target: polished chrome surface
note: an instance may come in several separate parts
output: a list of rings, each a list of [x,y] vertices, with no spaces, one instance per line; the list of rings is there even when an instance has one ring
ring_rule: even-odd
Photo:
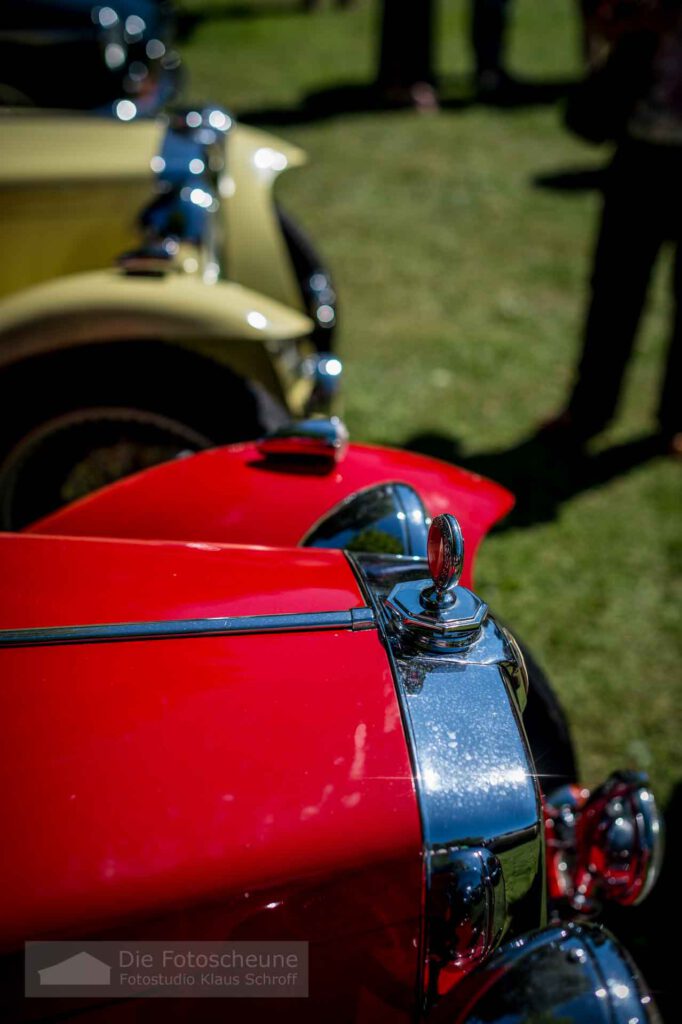
[[[178,52],[167,47],[173,36],[172,13],[166,4],[146,4],[135,13],[124,17],[108,6],[93,6],[91,16],[98,34],[98,42],[104,64],[120,90],[120,95],[100,109],[99,113],[110,113],[119,120],[126,121],[157,114],[177,93],[180,83],[180,58]],[[87,95],[88,88],[82,90]]]
[[[427,985],[433,989],[427,996],[427,1003],[433,1003],[437,996],[437,983],[441,969],[451,966],[464,970],[469,969],[487,957],[499,942],[503,933],[507,910],[504,874],[498,857],[485,847],[457,848],[446,847],[428,852],[429,863],[431,916],[429,921],[431,953]]]
[[[464,539],[459,522],[452,514],[442,514],[435,517],[429,530],[427,545],[427,556],[430,574],[433,580],[433,593],[424,593],[424,605],[445,604],[449,598],[455,600],[454,589],[459,583],[464,565]]]
[[[406,641],[433,651],[466,648],[481,638],[481,633],[488,614],[488,606],[467,588],[459,587],[456,600],[444,606],[440,604],[428,605],[427,600],[432,589],[427,581],[420,580],[398,585],[387,599],[387,605]]]
[[[436,865],[446,864],[463,848],[485,847],[499,858],[504,882],[504,932],[514,936],[543,923],[545,913],[543,849],[539,792],[511,677],[519,670],[515,648],[490,614],[481,622],[478,637],[463,648],[421,649],[395,610],[395,592],[416,584],[410,595],[429,585],[425,560],[374,555],[348,554],[376,616],[392,665],[412,761],[422,822],[426,877],[426,927],[424,958],[430,998],[437,987],[437,976],[446,956],[441,942],[442,928],[430,926],[443,918],[443,887],[437,880]]]
[[[430,519],[421,499],[415,490],[407,484],[390,482],[371,486],[355,492],[333,507],[307,531],[299,543],[305,546],[424,557]]]
[[[505,670],[520,711],[523,712],[527,703],[529,687],[529,675],[525,658],[520,646],[514,636],[505,626],[500,626],[501,630],[512,652],[512,658],[507,664]]]
[[[548,819],[548,859],[554,878],[559,910],[584,915],[597,913],[603,900],[627,906],[640,904],[651,891],[660,872],[664,844],[663,827],[654,795],[645,772],[621,771],[614,773],[592,793],[569,786],[562,787],[546,797],[545,808]]]
[[[511,657],[501,630],[489,619],[473,658],[451,655],[442,659],[416,656],[396,649],[395,661],[401,680],[415,745],[415,758],[426,833],[430,844],[438,846],[456,843],[492,842],[537,826],[539,814],[532,764],[500,666]]]
[[[327,341],[329,336],[328,332],[332,332],[336,326],[337,318],[336,306],[337,302],[336,294],[329,274],[323,267],[318,267],[307,278],[304,283],[303,288],[307,300],[307,304],[316,322],[320,334],[327,333]]]
[[[168,47],[174,37],[174,15],[170,3],[153,0],[122,0],[111,5],[90,3],[86,0],[9,0],[0,6],[0,61],[3,103],[45,109],[92,111],[98,115],[113,116],[125,121],[157,114],[174,94],[179,83],[179,54]]]
[[[427,540],[428,566],[431,579],[411,580],[396,585],[389,595],[386,604],[405,640],[434,651],[467,647],[479,639],[488,614],[488,606],[469,590],[458,586],[464,563],[464,543],[461,529],[455,516],[445,514],[436,517],[430,527]]]
[[[427,511],[420,497],[412,487],[406,484],[396,483],[393,487],[395,498],[400,507],[399,517],[403,523],[407,537],[407,541],[405,554],[423,558],[426,553],[428,533],[431,521]]]
[[[176,112],[171,115],[160,153],[152,157],[151,168],[156,176],[156,196],[139,217],[144,242],[138,250],[123,255],[118,262],[128,274],[166,273],[173,271],[199,275],[208,284],[215,283],[224,271],[221,262],[221,221],[216,215],[219,208],[220,188],[226,165],[226,138],[233,124],[231,116],[218,106]]]
[[[306,358],[303,362],[301,368],[301,375],[311,380],[312,386],[311,393],[306,405],[306,414],[310,416],[315,415],[330,416],[334,410],[339,394],[342,383],[343,365],[337,356],[323,352]]]
[[[660,1024],[660,1017],[645,982],[617,939],[598,926],[569,924],[553,926],[523,937],[502,947],[483,965],[469,975],[458,987],[451,1000],[445,1000],[433,1018],[435,1024],[526,1024],[530,1021],[554,1021],[568,1024]]]
[[[18,629],[0,631],[0,647],[11,647],[142,640],[216,636],[252,633],[275,633],[301,631],[317,631],[347,629],[356,631],[376,628],[372,608],[363,607],[342,611],[190,619]]]
[[[178,251],[178,244],[166,238],[163,242],[156,243],[151,241],[138,249],[125,252],[117,260],[118,265],[127,275],[142,276],[161,276],[176,268],[174,261]]]
[[[335,416],[327,418],[320,417],[292,421],[268,434],[258,442],[258,448],[261,454],[269,458],[297,460],[303,458],[328,460],[335,463],[343,459],[347,450],[349,437],[347,429],[340,418]]]

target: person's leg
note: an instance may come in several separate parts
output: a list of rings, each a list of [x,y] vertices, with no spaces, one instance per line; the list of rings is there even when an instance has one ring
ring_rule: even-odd
[[[479,80],[487,76],[502,75],[504,62],[503,58],[509,0],[472,0],[471,19],[471,35],[476,67],[476,74]]]
[[[383,0],[381,20],[379,65],[376,84],[380,92],[390,101],[397,104],[410,103],[421,109],[433,109],[437,107],[434,65],[435,5],[432,0]]]
[[[568,407],[570,425],[576,434],[588,437],[599,432],[613,416],[644,304],[652,269],[663,240],[661,204],[656,192],[656,172],[649,162],[647,148],[629,146],[618,154],[607,178],[602,219],[595,255],[592,279],[592,292],[585,329],[583,348],[575,386]]]

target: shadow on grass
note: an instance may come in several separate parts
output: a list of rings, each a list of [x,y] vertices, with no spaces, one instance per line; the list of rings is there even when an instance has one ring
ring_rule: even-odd
[[[207,21],[234,20],[251,20],[264,17],[290,16],[304,12],[304,4],[295,0],[287,4],[281,3],[232,3],[196,5],[191,9],[183,9],[181,4],[176,13],[176,36],[181,41],[185,41],[190,38],[197,26]]]
[[[515,508],[497,529],[501,531],[522,528],[554,519],[561,504],[575,495],[619,476],[661,454],[664,448],[658,435],[649,435],[602,451],[594,455],[552,445],[544,436],[538,434],[507,450],[465,456],[460,453],[457,442],[442,435],[425,433],[414,436],[404,446],[410,450],[451,462],[499,482],[515,494],[517,501]]]
[[[240,120],[255,125],[298,125],[346,115],[383,112],[410,109],[410,105],[404,102],[394,102],[374,83],[343,83],[335,86],[313,91],[304,96],[299,104],[293,107],[273,107],[240,111]],[[568,80],[534,81],[516,81],[513,87],[498,97],[481,100],[474,92],[469,81],[462,78],[453,78],[442,81],[439,97],[440,110],[444,112],[464,110],[479,104],[500,109],[510,109],[554,104],[567,95],[574,83]],[[432,111],[425,116],[434,116]]]
[[[604,186],[607,165],[601,167],[569,168],[536,176],[531,180],[534,186],[552,191],[567,192],[602,190]]]
[[[349,83],[316,90],[305,95],[297,106],[273,106],[240,112],[240,120],[253,125],[297,125],[352,114],[367,114],[411,109],[410,103],[394,102],[375,83]],[[567,81],[533,82],[517,82],[512,89],[496,98],[479,99],[468,81],[459,80],[452,89],[443,84],[439,97],[440,112],[464,111],[475,105],[493,106],[501,111],[556,103],[568,93],[572,83]],[[429,111],[427,116],[432,117],[435,112]]]

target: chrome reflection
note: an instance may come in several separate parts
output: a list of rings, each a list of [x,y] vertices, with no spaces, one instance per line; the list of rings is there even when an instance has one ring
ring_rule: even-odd
[[[0,10],[0,58],[3,104],[11,104],[19,98],[33,106],[65,110],[94,110],[99,114],[129,120],[133,117],[156,115],[178,91],[180,58],[170,47],[174,34],[175,14],[170,3],[153,0],[127,0],[110,5],[89,4],[86,0],[26,0],[5,3]]]
[[[300,368],[301,375],[310,380],[312,385],[311,392],[306,404],[306,415],[330,415],[336,407],[342,382],[343,366],[342,362],[334,355],[326,352],[322,352],[304,359]]]
[[[462,850],[484,848],[499,859],[504,887],[492,887],[490,917],[496,924],[485,929],[486,942],[471,937],[470,959],[475,948],[483,957],[502,936],[513,937],[542,924],[545,912],[544,871],[540,796],[525,735],[521,724],[517,690],[512,681],[519,673],[515,647],[490,615],[481,622],[479,638],[465,647],[432,652],[408,643],[399,621],[386,602],[396,585],[429,585],[428,564],[423,560],[361,554],[348,554],[374,612],[391,661],[410,751],[422,821],[426,881],[426,927],[424,955],[425,999],[429,1004],[447,988],[448,950],[443,944],[442,921],[447,918],[448,890],[435,866],[455,864]],[[462,936],[451,935],[449,941],[457,943]]]
[[[281,462],[311,460],[326,462],[333,465],[343,460],[347,451],[349,436],[344,423],[337,417],[324,418],[320,417],[303,420],[295,420],[271,432],[258,442],[258,451],[267,458]]]
[[[219,208],[220,183],[226,168],[226,139],[233,122],[231,116],[221,108],[211,107],[200,110],[194,109],[175,112],[171,115],[161,151],[151,159],[151,168],[156,177],[156,196],[139,217],[144,242],[136,252],[124,254],[119,262],[127,273],[161,273],[176,271],[199,275],[206,284],[213,284],[222,274],[221,254],[223,250],[221,219],[216,216]],[[135,114],[127,111],[117,116],[130,120]],[[162,263],[158,262],[161,253],[165,253]]]
[[[329,273],[319,266],[301,282],[307,307],[316,322],[318,333],[320,339],[326,334],[330,336],[337,324],[337,297]]]
[[[401,483],[387,483],[370,487],[349,496],[333,508],[309,530],[300,543],[304,546],[422,557],[426,551],[426,541],[430,520],[420,497],[411,486]]]
[[[430,1019],[436,1024],[520,1024],[530,1021],[554,1021],[566,1024],[661,1024],[660,1017],[644,980],[616,939],[602,928],[592,925],[568,925],[543,929],[500,948],[488,961],[463,980],[451,999],[444,1000]]]
[[[545,801],[547,848],[551,895],[560,911],[589,916],[599,912],[602,900],[628,906],[640,904],[652,890],[660,872],[664,847],[663,827],[654,795],[645,772],[621,771],[614,773],[592,793],[574,786],[564,786],[550,794]]]
[[[503,933],[507,908],[504,875],[499,858],[485,847],[455,849],[446,847],[428,852],[429,864],[431,916],[429,920],[430,954],[426,983],[426,1001],[429,1006],[436,1002],[439,994],[438,987],[441,972],[448,969],[467,970],[487,957],[499,942]]]

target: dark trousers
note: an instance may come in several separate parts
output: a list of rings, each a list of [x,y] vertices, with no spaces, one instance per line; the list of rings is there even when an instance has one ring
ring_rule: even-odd
[[[435,7],[433,0],[383,0],[380,39],[380,55],[377,82],[383,89],[402,88],[408,89],[413,85],[423,82],[434,84],[436,78],[433,63],[433,54]]]
[[[472,42],[475,57],[477,74],[502,70],[504,62],[503,53],[507,22],[509,0],[471,0],[471,20]]]
[[[627,141],[619,147],[607,175],[601,224],[594,258],[591,299],[585,329],[583,351],[569,408],[577,429],[588,436],[599,432],[613,417],[644,305],[653,268],[662,245],[669,240],[675,245],[673,284],[673,324],[658,413],[660,428],[670,434],[682,430],[679,398],[682,346],[682,147]]]

